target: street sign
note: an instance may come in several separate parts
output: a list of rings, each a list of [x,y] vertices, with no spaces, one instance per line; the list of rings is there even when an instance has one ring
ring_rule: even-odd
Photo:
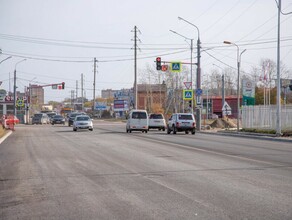
[[[23,107],[24,105],[24,100],[20,99],[22,100],[18,100],[17,99],[16,104],[18,107]]]
[[[193,90],[183,90],[183,100],[192,100],[193,98]]]
[[[196,89],[196,94],[197,96],[201,96],[203,92],[202,89],[198,89],[200,88]]]
[[[181,72],[181,62],[171,62],[171,66],[169,67],[171,67],[171,71],[174,72]]]
[[[226,100],[222,108],[222,114],[225,115],[231,115],[232,114],[232,110],[228,103],[227,104]]]
[[[162,65],[161,70],[163,71],[167,71],[168,69],[168,65]]]
[[[193,82],[184,82],[184,84],[186,88],[187,89],[191,89],[192,83]]]

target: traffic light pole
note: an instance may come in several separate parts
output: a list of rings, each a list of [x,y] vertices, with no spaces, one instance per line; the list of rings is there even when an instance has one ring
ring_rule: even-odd
[[[196,86],[200,91],[201,87],[201,76],[200,59],[201,55],[200,54],[200,39],[198,34],[197,47],[197,82]],[[199,103],[197,103],[196,114],[196,118],[197,130],[200,131],[201,129],[201,108],[198,106],[201,106],[201,97],[196,95],[197,101],[198,102],[199,100]]]

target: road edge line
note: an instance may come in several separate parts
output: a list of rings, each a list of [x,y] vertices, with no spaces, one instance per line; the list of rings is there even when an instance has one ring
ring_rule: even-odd
[[[2,143],[6,138],[12,134],[12,132],[13,131],[9,130],[8,131],[4,136],[0,138],[0,146]]]

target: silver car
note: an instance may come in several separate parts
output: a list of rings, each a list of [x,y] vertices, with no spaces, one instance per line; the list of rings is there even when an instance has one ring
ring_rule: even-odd
[[[93,131],[93,124],[92,120],[89,116],[85,115],[79,115],[77,116],[76,116],[73,122],[73,131],[76,131],[80,129],[89,129],[87,130]]]
[[[196,124],[195,119],[193,114],[187,113],[175,113],[169,119],[167,125],[167,134],[170,134],[172,130],[173,134],[176,134],[177,132],[181,132],[184,131],[187,135],[190,131],[194,136],[196,129]]]
[[[165,131],[166,127],[166,124],[163,114],[159,113],[151,113],[153,114],[149,114],[149,129],[156,129]]]

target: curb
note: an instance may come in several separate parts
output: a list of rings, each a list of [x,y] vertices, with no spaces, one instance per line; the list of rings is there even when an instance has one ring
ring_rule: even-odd
[[[8,130],[6,134],[2,137],[0,139],[0,144],[8,137],[12,134],[12,131],[10,130]]]
[[[262,140],[274,141],[281,142],[292,142],[292,138],[286,139],[284,138],[286,137],[276,137],[275,135],[263,134],[245,133],[235,133],[223,131],[211,132],[205,131],[201,131],[197,133],[207,134],[216,135],[225,136],[229,136],[245,138],[250,138]]]

